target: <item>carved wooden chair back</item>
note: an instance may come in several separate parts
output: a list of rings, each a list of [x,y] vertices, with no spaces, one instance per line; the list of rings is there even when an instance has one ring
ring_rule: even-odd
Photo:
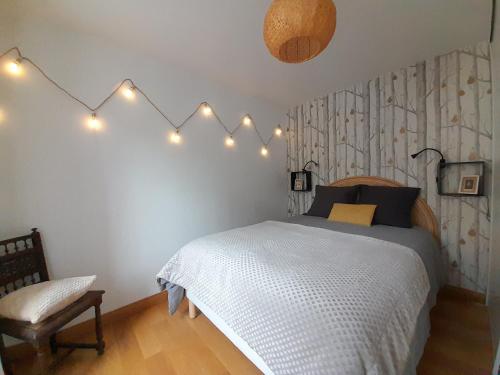
[[[25,286],[49,280],[40,234],[35,227],[33,228],[31,234],[0,241],[0,298],[7,294]]]

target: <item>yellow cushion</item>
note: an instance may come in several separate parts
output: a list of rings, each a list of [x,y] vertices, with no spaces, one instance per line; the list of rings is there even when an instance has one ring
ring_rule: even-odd
[[[366,204],[349,204],[335,203],[333,206],[328,218],[328,220],[337,222],[341,222],[360,225],[367,226],[371,226],[376,207],[376,205]]]

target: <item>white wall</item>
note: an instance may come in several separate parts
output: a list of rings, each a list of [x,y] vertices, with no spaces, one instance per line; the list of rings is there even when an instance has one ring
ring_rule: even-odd
[[[237,145],[233,151],[224,147],[224,134],[214,120],[195,116],[183,132],[184,144],[172,145],[166,139],[168,125],[141,97],[131,104],[120,96],[114,97],[98,114],[104,121],[104,131],[92,133],[83,124],[89,113],[55,89],[33,69],[27,66],[25,76],[15,79],[0,71],[0,106],[7,114],[0,128],[0,238],[27,233],[31,227],[38,226],[43,236],[50,274],[55,278],[94,274],[98,276],[96,288],[105,289],[104,312],[158,292],[154,276],[180,246],[199,236],[265,220],[286,217],[286,193],[285,140],[277,140],[270,145],[268,158],[261,157],[258,137],[251,129],[242,129],[236,136]],[[180,122],[203,100],[209,101],[231,129],[246,112],[251,113],[265,139],[271,134],[275,125],[284,121],[284,110],[256,99],[240,95],[177,67],[162,65],[153,59],[107,43],[97,36],[76,34],[28,19],[17,21],[14,37],[0,39],[0,51],[16,45],[70,91],[93,105],[101,101],[122,78],[130,77],[153,97],[175,122]]]
[[[0,234],[3,239],[4,235],[4,228],[9,227],[9,214],[13,212],[14,209],[10,202],[11,202],[10,198],[13,193],[9,190],[12,188],[11,184],[3,183],[4,179],[3,177],[0,181]],[[0,98],[0,175],[10,175],[10,165],[2,162],[8,155],[8,142],[7,137],[3,136],[2,128],[4,123],[5,109],[7,94],[0,85]],[[5,19],[0,17],[0,45],[5,45],[9,39],[13,39],[13,20],[9,17]],[[3,367],[0,359],[0,375],[4,375]],[[0,15],[3,10],[0,5]]]
[[[10,144],[7,137],[3,136],[3,130],[6,117],[5,108],[7,104],[7,100],[11,94],[5,90],[3,84],[0,87],[0,177],[0,204],[0,233],[2,238],[4,233],[10,226],[10,217],[14,210],[11,197],[13,196],[13,185],[9,183],[8,177],[2,176],[10,176],[11,164],[4,162],[9,156]],[[14,38],[13,31],[14,20],[10,17],[0,17],[0,46],[5,46],[10,40]],[[0,15],[5,14],[0,2]],[[0,63],[0,68],[3,68],[3,59]]]

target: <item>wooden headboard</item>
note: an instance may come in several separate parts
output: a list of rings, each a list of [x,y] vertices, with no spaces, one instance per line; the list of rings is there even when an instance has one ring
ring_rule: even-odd
[[[432,210],[425,200],[418,197],[412,210],[412,223],[425,229],[432,233],[432,234],[439,242],[440,238],[440,233],[438,223]],[[343,186],[366,185],[381,186],[398,187],[405,186],[395,181],[379,177],[367,176],[358,176],[338,180],[330,184],[330,186],[335,186],[339,187]]]

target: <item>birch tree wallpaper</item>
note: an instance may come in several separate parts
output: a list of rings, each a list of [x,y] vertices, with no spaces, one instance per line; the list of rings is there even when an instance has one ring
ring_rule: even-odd
[[[288,114],[287,142],[288,148],[287,166],[289,171],[300,171],[308,160],[315,160],[320,166],[312,168],[314,184],[326,185],[338,179],[359,175],[383,176],[409,186],[419,186],[422,190],[421,195],[430,204],[440,224],[442,245],[441,252],[448,271],[448,283],[483,293],[486,292],[490,234],[489,207],[488,197],[448,197],[438,195],[435,179],[439,156],[429,151],[412,160],[410,155],[425,147],[433,147],[442,151],[447,161],[485,161],[489,171],[492,157],[492,96],[489,43],[483,42],[475,46],[456,50],[396,71],[381,75],[372,80],[313,100],[291,109]],[[307,193],[289,191],[289,216],[307,213],[313,198],[314,191]],[[449,169],[448,178],[443,182],[447,191],[456,191],[463,171]],[[485,193],[489,194],[491,182],[486,178]]]

